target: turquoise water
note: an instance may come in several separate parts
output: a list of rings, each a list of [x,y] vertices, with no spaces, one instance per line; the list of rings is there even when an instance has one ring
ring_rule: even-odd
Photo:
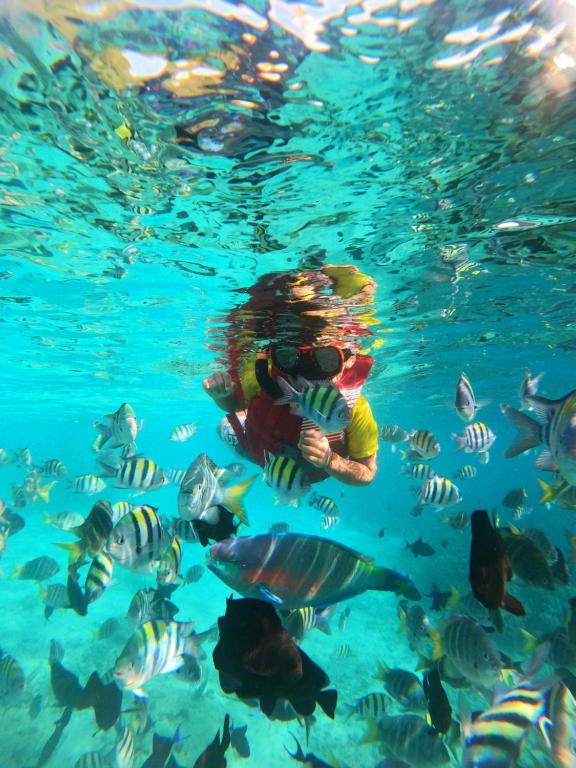
[[[256,280],[269,273],[351,263],[378,284],[372,303],[349,311],[364,327],[361,344],[376,360],[363,390],[378,423],[433,431],[442,447],[433,469],[448,477],[466,462],[478,467],[477,477],[457,482],[464,500],[453,510],[498,509],[504,525],[513,518],[501,502],[509,490],[526,487],[528,514],[514,524],[543,529],[568,559],[575,514],[558,503],[545,507],[537,480],[555,481],[534,467],[536,451],[510,460],[502,457],[515,432],[498,408],[503,401],[519,408],[518,393],[525,370],[545,373],[539,394],[559,399],[571,391],[576,345],[574,151],[575,8],[561,0],[512,6],[500,2],[270,3],[118,1],[30,3],[0,2],[0,369],[1,373],[0,446],[12,460],[15,451],[29,447],[34,465],[56,457],[66,465],[69,478],[96,471],[93,423],[128,401],[144,423],[137,449],[166,468],[185,469],[203,451],[220,467],[239,459],[215,434],[221,412],[202,390],[203,379],[228,367],[227,344],[236,338],[245,357],[269,337],[238,311]],[[56,482],[47,504],[39,499],[15,510],[12,490],[31,471],[12,462],[0,467],[0,499],[25,518],[26,528],[7,539],[2,558],[2,650],[16,659],[26,675],[26,689],[17,702],[2,701],[1,765],[34,766],[60,715],[50,687],[48,655],[51,638],[64,645],[64,664],[85,683],[91,671],[108,672],[133,631],[123,620],[135,590],[155,584],[155,578],[115,568],[115,584],[82,616],[60,609],[46,622],[37,583],[10,578],[16,565],[43,555],[55,558],[61,569],[49,582],[66,582],[67,555],[53,544],[74,539],[45,520],[67,510],[86,516],[97,498],[154,504],[166,518],[177,516],[175,484],[134,497],[112,485],[96,497],[73,493],[66,477]],[[365,488],[327,480],[315,489],[337,501],[342,521],[325,532],[316,509],[277,505],[260,471],[245,501],[254,535],[283,520],[295,531],[334,539],[410,576],[424,595],[434,584],[467,593],[470,529],[455,532],[431,507],[413,517],[419,483],[402,474],[402,453],[381,440],[376,479]],[[398,628],[397,596],[372,590],[334,607],[331,636],[311,629],[302,647],[327,673],[340,698],[334,722],[317,709],[306,751],[339,766],[380,764],[379,743],[360,745],[368,727],[363,717],[346,718],[355,699],[383,688],[375,677],[378,661],[415,671],[419,660]],[[171,675],[159,675],[146,685],[153,728],[135,737],[137,767],[151,752],[153,732],[168,736],[180,725],[183,738],[174,751],[178,764],[191,767],[230,713],[235,726],[248,725],[251,758],[227,751],[230,766],[291,766],[292,733],[305,745],[304,725],[274,721],[221,690],[208,641],[201,685],[187,685]],[[516,666],[529,657],[520,628],[539,636],[563,623],[573,587],[559,584],[552,593],[513,578],[511,589],[528,611],[522,619],[504,614],[505,632],[490,635]],[[485,466],[455,451],[450,433],[464,430],[451,404],[460,371],[468,374],[478,398],[491,400],[478,414],[498,436]],[[106,764],[115,765],[116,729],[97,733],[92,710],[75,712],[48,766],[73,766],[86,752],[99,751]],[[207,569],[200,580],[174,592],[179,617],[207,630],[224,612],[228,588]],[[463,692],[445,684],[455,715],[485,709],[489,701],[470,686]],[[523,767],[555,764],[532,733],[518,762]],[[206,549],[187,543],[181,571],[205,562]],[[184,444],[169,441],[175,425],[197,422],[198,432]],[[404,545],[422,537],[437,551],[431,558],[415,558]],[[115,635],[97,641],[92,634],[109,617],[123,619]],[[431,611],[429,597],[421,602],[437,628],[451,613]],[[462,763],[458,734],[449,740],[455,766]],[[43,705],[36,720],[29,716],[30,701],[40,693]],[[338,621],[346,605],[352,609],[344,631]]]

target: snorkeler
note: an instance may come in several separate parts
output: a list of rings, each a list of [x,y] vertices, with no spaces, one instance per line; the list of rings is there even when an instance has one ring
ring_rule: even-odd
[[[305,338],[308,343],[300,343],[292,336],[286,341],[270,343],[246,364],[209,376],[203,383],[205,391],[227,415],[219,424],[219,435],[243,456],[264,467],[270,456],[287,456],[298,462],[309,482],[317,482],[329,476],[348,484],[365,485],[372,481],[377,470],[378,428],[362,389],[373,363],[373,357],[359,352],[359,344],[353,338],[369,333],[359,321],[359,315],[350,315],[349,308],[358,305],[357,296],[362,294],[362,304],[367,304],[373,290],[373,281],[352,266],[331,266],[311,273],[283,275],[282,287],[288,291],[279,313],[277,301],[263,312],[260,301],[258,308],[260,327],[266,326],[268,338],[282,337],[274,318],[298,318],[300,339]],[[322,430],[295,405],[303,393],[302,387],[332,388],[349,413],[345,423],[338,431]],[[278,297],[278,277],[274,276],[273,296]],[[335,331],[350,338],[346,341],[335,340]],[[292,402],[287,402],[286,392],[291,390],[295,396]],[[333,296],[327,294],[326,285],[333,286]],[[247,317],[245,304],[242,318]],[[262,323],[262,313],[268,322]]]

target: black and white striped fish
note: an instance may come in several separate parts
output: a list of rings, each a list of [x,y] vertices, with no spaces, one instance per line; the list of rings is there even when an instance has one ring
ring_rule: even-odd
[[[100,552],[93,560],[87,575],[84,588],[84,592],[87,604],[90,604],[99,598],[111,584],[113,572],[113,562],[111,557],[104,552]]]
[[[174,536],[170,545],[163,553],[161,557],[157,572],[157,584],[175,584],[179,582],[180,567],[182,558],[182,548],[178,537]]]
[[[167,479],[164,472],[156,462],[142,456],[136,456],[128,458],[123,458],[111,451],[102,451],[97,455],[97,460],[107,474],[116,478],[115,487],[133,489],[137,491],[144,491],[157,489],[167,484]]]
[[[489,450],[496,438],[491,429],[481,422],[476,422],[467,426],[464,431],[464,436],[460,436],[452,433],[452,437],[457,443],[457,451],[464,449],[466,453],[470,453],[474,452],[481,453]]]
[[[401,468],[402,473],[419,480],[427,480],[433,477],[436,474],[430,465],[420,462],[416,463],[411,463],[403,465]]]
[[[351,410],[343,395],[337,387],[330,383],[323,383],[313,384],[300,377],[296,380],[300,389],[295,389],[283,377],[278,377],[277,381],[284,395],[274,402],[278,405],[294,402],[297,406],[296,414],[311,421],[325,434],[331,434],[340,432],[346,428],[351,416]]]
[[[388,696],[384,693],[380,692],[374,692],[357,699],[348,717],[355,715],[366,718],[370,718],[377,721],[388,711],[390,703]]]
[[[439,442],[433,433],[427,430],[414,430],[410,435],[410,443],[413,450],[423,459],[427,460],[432,459],[438,456],[441,450]]]
[[[126,725],[120,731],[118,740],[115,749],[115,762],[116,768],[133,768],[135,753],[135,749],[134,738],[130,729]]]
[[[433,506],[439,508],[443,508],[451,506],[460,502],[463,499],[458,488],[450,479],[437,475],[423,483],[420,493],[420,504]]]
[[[176,426],[173,430],[170,436],[170,441],[180,442],[184,442],[191,438],[198,430],[198,422],[193,422],[191,423],[181,424]]]
[[[160,519],[155,508],[148,505],[141,505],[134,508],[115,525],[107,539],[106,550],[113,560],[128,569],[148,573],[157,565],[166,547],[170,545],[171,540]]]
[[[457,479],[471,479],[476,477],[478,471],[476,467],[472,465],[468,464],[462,467],[458,468],[454,473],[454,477]]]

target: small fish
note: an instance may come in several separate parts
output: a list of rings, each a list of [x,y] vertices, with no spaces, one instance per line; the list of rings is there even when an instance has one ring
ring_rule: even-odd
[[[288,523],[282,522],[278,522],[272,524],[269,529],[269,533],[275,534],[280,533],[285,533],[289,531],[290,527]]]
[[[380,430],[380,436],[383,441],[392,443],[394,448],[394,444],[402,442],[406,442],[409,438],[409,433],[400,427],[399,425],[394,424],[392,425],[383,425]]]
[[[410,435],[410,443],[412,448],[422,459],[429,460],[435,458],[439,455],[441,449],[438,441],[432,432],[425,430],[415,430]]]
[[[511,490],[503,497],[501,504],[506,508],[515,509],[523,505],[528,497],[528,493],[524,487]]]
[[[200,565],[195,565],[189,568],[184,577],[184,584],[190,584],[198,582],[202,578],[205,569]]]
[[[352,652],[349,644],[345,643],[339,646],[336,651],[336,656],[342,658],[346,658],[350,656]]]
[[[156,490],[167,484],[167,480],[164,471],[154,460],[139,456],[124,458],[120,457],[112,451],[108,450],[99,453],[96,460],[103,468],[106,474],[115,478],[115,487],[133,490],[137,492]]]
[[[265,481],[276,493],[276,497],[279,502],[298,507],[300,498],[310,491],[311,487],[300,465],[293,459],[287,456],[275,456],[267,453],[263,476]]]
[[[427,480],[433,478],[436,474],[430,465],[420,462],[415,463],[404,464],[401,468],[402,473],[418,480]]]
[[[4,654],[0,649],[0,703],[4,706],[12,706],[19,702],[23,695],[26,687],[26,681],[23,669],[13,656]]]
[[[105,640],[117,633],[122,623],[116,617],[111,617],[102,623],[93,633],[93,640]]]
[[[178,727],[172,737],[168,737],[162,736],[156,733],[153,734],[153,741],[152,752],[142,765],[141,768],[174,768],[176,762],[169,759],[174,745],[178,743],[182,740],[180,733],[180,727]]]
[[[515,533],[510,529],[500,529],[509,561],[513,574],[524,582],[533,586],[540,587],[551,591],[555,589],[554,578],[546,557],[537,544],[519,533]]]
[[[460,468],[455,471],[453,476],[457,479],[471,479],[477,476],[478,471],[476,467],[472,465],[468,464]]]
[[[41,474],[50,477],[65,477],[68,473],[67,469],[63,462],[57,459],[52,459],[44,462],[43,466],[40,470]]]
[[[0,518],[0,527],[3,533],[8,537],[15,535],[25,527],[26,523],[23,517],[5,507]]]
[[[190,465],[181,484],[178,496],[178,509],[180,517],[184,520],[191,521],[205,518],[208,511],[222,505],[237,517],[242,522],[248,526],[248,519],[243,506],[243,498],[257,476],[253,476],[236,485],[226,488],[222,487],[223,470],[215,464],[204,452],[198,456]]]
[[[434,637],[436,632],[432,627],[428,618],[423,608],[418,604],[408,605],[407,601],[401,600],[398,606],[398,614],[400,621],[400,629],[405,632],[411,650],[416,652],[422,656],[428,656],[433,652]]]
[[[227,763],[225,754],[231,743],[230,728],[230,717],[226,714],[221,738],[219,729],[213,740],[195,761],[193,768],[226,768]]]
[[[433,658],[438,658],[444,653],[456,672],[474,684],[489,687],[495,684],[499,677],[502,666],[502,659],[495,645],[489,636],[478,622],[470,617],[462,615],[457,615],[446,620],[441,628],[440,639]]]
[[[106,551],[115,562],[130,570],[148,573],[159,563],[162,553],[170,543],[170,539],[157,512],[157,508],[147,505],[142,505],[134,508],[117,523],[109,534],[106,544]]]
[[[113,527],[113,513],[111,505],[107,501],[99,500],[93,506],[87,518],[78,526],[70,529],[80,540],[73,543],[60,543],[56,545],[69,552],[70,560],[75,563],[87,553],[94,557],[101,552]]]
[[[60,571],[60,566],[53,558],[46,556],[41,556],[27,562],[23,565],[17,564],[11,577],[22,580],[28,580],[43,581],[50,578]]]
[[[277,381],[283,395],[273,402],[277,405],[292,403],[296,404],[295,414],[314,423],[323,434],[332,434],[341,432],[347,427],[351,416],[351,411],[343,395],[337,387],[330,383],[312,384],[301,377],[296,378],[299,389],[295,388],[279,375]]]
[[[143,422],[138,423],[133,408],[127,403],[123,403],[114,413],[104,416],[105,424],[94,422],[93,425],[99,432],[93,445],[94,451],[100,451],[108,442],[108,448],[126,448],[133,453],[136,449],[135,440],[143,425]]]
[[[461,510],[462,511],[457,512],[452,515],[445,515],[442,519],[443,522],[447,523],[454,529],[458,531],[463,531],[469,526],[470,522],[469,515],[468,517],[467,513]]]
[[[52,517],[48,515],[44,517],[46,524],[51,525],[58,530],[69,531],[81,525],[84,521],[84,519],[80,513],[76,512],[61,512]]]
[[[174,428],[170,436],[170,441],[180,442],[184,442],[191,438],[198,430],[198,422],[193,422],[179,425]]]
[[[28,712],[31,720],[35,720],[41,712],[42,708],[42,695],[37,693],[32,700],[29,706]]]
[[[164,552],[161,557],[158,567],[157,574],[157,584],[171,584],[180,583],[180,568],[182,557],[182,548],[178,537],[174,536],[170,545]]]
[[[13,506],[17,509],[23,509],[27,504],[27,500],[26,495],[22,486],[12,484],[12,500]]]
[[[426,708],[426,702],[422,685],[418,677],[410,671],[398,668],[390,668],[385,662],[380,662],[378,669],[377,678],[383,682],[384,687],[388,694],[400,704],[404,709],[414,711],[424,711]]]
[[[432,726],[436,732],[443,734],[447,734],[451,727],[452,723],[452,709],[445,691],[442,685],[438,670],[435,668],[424,673],[423,678],[423,687]]]
[[[32,465],[32,456],[30,450],[27,448],[17,450],[15,453],[15,457],[14,460],[17,465],[24,468],[28,467]]]
[[[49,761],[57,746],[64,730],[69,723],[73,711],[71,707],[67,707],[60,718],[56,722],[54,731],[44,745],[40,755],[36,764],[36,768],[41,768]]]
[[[349,716],[356,715],[363,718],[371,718],[377,721],[384,714],[389,710],[389,700],[385,693],[379,692],[374,692],[366,695],[356,700],[350,712]]]
[[[449,591],[442,592],[436,583],[434,582],[432,586],[432,592],[425,596],[432,598],[431,606],[431,610],[438,611],[442,611],[445,607],[449,600],[453,592]]]
[[[101,492],[106,488],[106,484],[101,477],[91,474],[86,474],[75,477],[71,484],[72,491],[76,493],[82,493],[88,495],[93,495]]]
[[[112,514],[112,520],[114,525],[126,514],[127,514],[136,506],[127,501],[121,501],[117,502],[111,506]]]
[[[45,605],[44,615],[47,621],[56,609],[67,609],[71,607],[66,585],[61,583],[53,583],[45,587],[41,587],[40,594],[40,598]]]
[[[190,543],[198,543],[198,535],[192,521],[184,520],[180,518],[171,518],[171,528],[172,534],[178,537],[182,541]]]
[[[127,614],[132,624],[138,626],[152,620],[160,619],[164,621],[172,621],[179,611],[178,607],[162,596],[159,590],[150,588],[138,590],[135,594],[130,603]]]
[[[521,407],[531,411],[533,408],[529,398],[536,396],[538,393],[539,385],[540,381],[544,375],[544,372],[542,372],[534,377],[533,378],[529,371],[526,371],[520,387],[519,398]]]
[[[251,753],[250,746],[246,735],[248,725],[243,725],[245,726],[232,728],[231,733],[231,745],[235,752],[241,757],[245,759],[249,758]]]
[[[456,386],[455,407],[458,415],[464,422],[471,422],[475,417],[477,411],[488,403],[485,401],[477,402],[470,382],[467,376],[463,373],[461,373]]]
[[[411,543],[407,542],[404,549],[409,549],[415,557],[427,557],[432,556],[436,554],[436,550],[421,538],[418,538],[417,540]]]
[[[296,749],[294,753],[290,752],[286,747],[286,750],[292,759],[304,765],[309,768],[334,768],[334,766],[322,760],[312,753],[304,753],[300,744],[297,739],[293,735],[296,745]]]
[[[340,516],[324,515],[321,518],[320,525],[323,530],[331,529],[339,525],[340,521]]]
[[[87,575],[84,588],[85,599],[88,604],[92,603],[100,597],[111,586],[113,573],[113,562],[111,557],[105,552],[100,552],[93,560]]]
[[[483,422],[476,422],[467,426],[464,431],[464,436],[459,436],[452,432],[452,437],[457,443],[456,451],[464,450],[467,454],[474,452],[481,453],[489,450],[496,438],[493,432]]]
[[[118,740],[115,747],[115,764],[116,768],[133,768],[135,753],[135,749],[134,738],[129,728],[125,726],[120,732]]]
[[[73,768],[105,768],[106,764],[104,759],[99,751],[92,751],[82,754],[75,764]]]
[[[440,509],[452,506],[463,500],[459,489],[450,479],[437,475],[423,483],[419,496],[419,502],[420,506],[429,505]]]
[[[490,462],[490,452],[487,450],[476,454],[476,460],[477,460],[479,464],[486,465]]]
[[[159,620],[153,620],[144,623],[130,638],[116,661],[114,669],[114,679],[121,688],[134,691],[138,695],[143,695],[142,686],[156,675],[172,672],[179,668],[184,662],[183,656],[187,654],[196,657],[203,655],[194,628],[194,624],[190,622],[167,622]]]
[[[331,611],[328,609],[319,609],[311,607],[300,608],[287,611],[279,611],[282,622],[285,627],[296,642],[300,644],[306,635],[311,629],[316,628],[328,635],[332,634],[328,621]]]
[[[11,461],[8,454],[6,450],[2,448],[0,448],[0,466],[4,466],[9,464],[12,462]]]
[[[330,498],[314,492],[311,495],[308,501],[309,506],[316,509],[324,514],[324,515],[332,517],[339,518],[339,511],[335,502]]]

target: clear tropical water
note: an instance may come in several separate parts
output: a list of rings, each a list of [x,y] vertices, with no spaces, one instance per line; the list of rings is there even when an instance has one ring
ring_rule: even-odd
[[[465,462],[449,436],[463,428],[452,407],[457,376],[466,370],[478,397],[492,401],[479,413],[497,436],[489,464],[459,484],[464,499],[457,509],[496,508],[510,521],[501,499],[512,488],[526,487],[531,514],[517,524],[541,528],[570,556],[564,529],[573,529],[573,512],[541,505],[534,455],[503,459],[514,432],[497,407],[502,401],[517,406],[523,371],[546,372],[539,392],[560,399],[573,388],[576,329],[574,261],[576,230],[574,163],[575,126],[576,8],[572,2],[422,1],[294,3],[107,0],[15,3],[0,1],[0,368],[1,374],[0,445],[8,454],[29,447],[34,464],[58,457],[72,476],[94,472],[93,423],[128,401],[144,424],[137,448],[162,466],[184,469],[203,450],[221,467],[238,458],[215,435],[221,413],[203,392],[202,379],[226,367],[226,345],[248,327],[229,321],[259,277],[271,272],[351,263],[377,281],[366,344],[376,361],[364,389],[378,423],[433,430],[443,448],[433,467],[448,478]],[[109,671],[132,630],[123,624],[113,636],[98,641],[93,634],[108,617],[123,617],[135,591],[155,580],[119,569],[116,584],[82,616],[60,609],[46,622],[36,582],[9,579],[15,565],[46,554],[57,559],[61,570],[51,581],[66,581],[67,554],[53,544],[74,539],[45,520],[67,510],[87,515],[96,498],[74,493],[64,478],[52,490],[47,505],[38,499],[21,510],[27,526],[9,539],[2,555],[2,650],[18,659],[28,682],[22,699],[2,708],[1,752],[3,766],[34,766],[58,716],[49,682],[48,649],[51,638],[63,643],[66,664],[84,683],[92,670]],[[316,509],[274,506],[274,493],[259,478],[246,498],[253,534],[285,520],[294,531],[328,536],[410,576],[424,594],[434,583],[467,592],[470,531],[455,532],[434,509],[413,517],[415,483],[401,472],[402,454],[381,441],[376,479],[364,489],[328,480],[318,487],[340,506],[341,524],[323,532]],[[355,699],[383,688],[374,677],[379,660],[414,671],[419,661],[398,629],[396,596],[369,591],[334,610],[331,636],[309,631],[302,647],[329,675],[340,696],[335,722],[317,712],[307,749],[332,764],[376,766],[383,757],[376,744],[359,746],[367,727],[362,718],[345,718]],[[305,744],[303,725],[273,721],[221,690],[208,643],[204,687],[190,686],[166,674],[146,685],[154,727],[136,738],[136,766],[151,752],[152,732],[171,735],[179,724],[184,739],[174,752],[179,764],[192,766],[229,712],[235,725],[248,724],[251,758],[227,752],[228,765],[291,765],[292,733]],[[527,659],[519,627],[539,636],[562,623],[571,586],[545,591],[513,581],[528,613],[521,621],[508,615],[497,647],[517,662]],[[75,713],[48,765],[74,766],[83,753],[97,750],[114,765],[115,729],[97,734],[91,710]],[[200,581],[177,590],[178,618],[208,629],[222,615],[230,590],[206,569]],[[14,508],[13,490],[29,471],[12,463],[0,467],[0,498]],[[137,498],[175,517],[178,488],[170,485]],[[197,421],[199,432],[184,444],[169,441],[173,427]],[[431,558],[415,558],[404,545],[422,537],[437,551]],[[200,545],[185,544],[182,572],[206,559]],[[524,768],[536,764],[534,741],[529,741],[520,760]],[[29,702],[40,693],[43,705],[37,719],[29,717]],[[135,500],[109,485],[101,498]],[[487,700],[466,692],[472,710],[486,708]],[[438,627],[447,615],[432,612],[427,597],[421,602]],[[344,606],[352,608],[345,630],[337,627]],[[460,692],[446,686],[457,717]],[[461,751],[455,738],[453,765],[460,765]]]

